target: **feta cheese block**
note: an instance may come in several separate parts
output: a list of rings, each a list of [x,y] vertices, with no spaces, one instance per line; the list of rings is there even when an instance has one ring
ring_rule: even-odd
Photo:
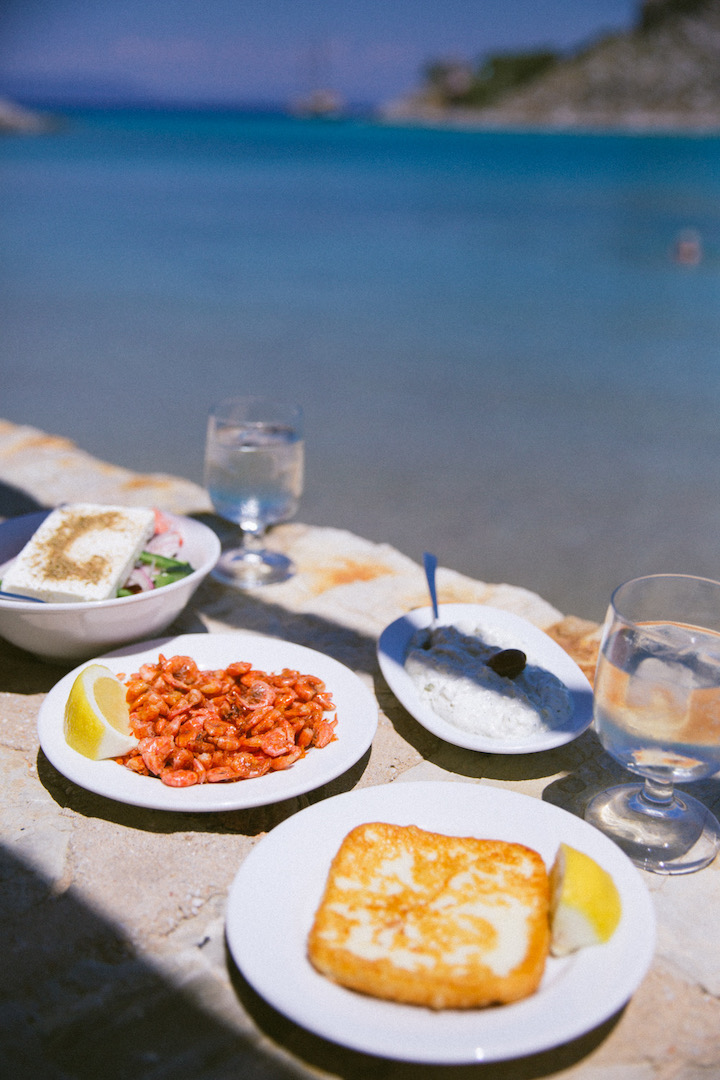
[[[129,575],[140,553],[154,533],[155,515],[153,509],[93,504],[71,504],[52,511],[2,576],[2,589],[48,602],[62,603],[105,600],[114,597]]]

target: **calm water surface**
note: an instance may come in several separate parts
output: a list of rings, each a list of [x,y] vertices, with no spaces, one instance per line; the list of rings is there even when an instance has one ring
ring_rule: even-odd
[[[140,112],[73,113],[58,134],[0,141],[2,280],[0,417],[69,436],[90,452],[134,469],[172,472],[200,481],[206,413],[218,398],[231,393],[275,393],[302,402],[306,415],[306,488],[298,520],[334,525],[396,546],[415,559],[434,549],[442,564],[488,581],[509,581],[538,591],[564,611],[600,619],[613,586],[638,573],[666,570],[720,576],[720,355],[720,139],[458,132],[384,128],[363,123],[315,124],[282,117]],[[704,257],[696,267],[679,267],[671,255],[676,236],[687,227],[699,231]]]

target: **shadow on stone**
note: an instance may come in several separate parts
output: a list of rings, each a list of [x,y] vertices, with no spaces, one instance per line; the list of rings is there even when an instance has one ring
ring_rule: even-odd
[[[135,951],[121,931],[69,891],[56,893],[45,878],[6,850],[0,847],[0,928],[4,943],[3,979],[0,994],[0,1047],[4,1076],[17,1080],[136,1080],[297,1080],[302,1065],[347,1080],[363,1080],[370,1075],[387,1080],[535,1080],[576,1064],[600,1045],[613,1029],[620,1014],[582,1037],[554,1050],[506,1062],[464,1066],[425,1066],[384,1059],[338,1047],[292,1023],[256,995],[227,954],[228,975],[239,1006],[236,1028],[213,1015]],[[283,1060],[292,1054],[300,1065]]]
[[[56,804],[84,817],[103,820],[128,828],[158,834],[168,834],[193,832],[235,834],[250,836],[262,835],[310,804],[352,789],[359,781],[368,763],[369,751],[351,768],[334,780],[305,794],[263,806],[206,813],[181,813],[162,811],[124,804],[86,790],[60,774],[40,750],[37,756],[38,779]]]
[[[25,491],[0,480],[0,518],[10,518],[32,513],[46,508]]]
[[[225,1025],[169,982],[159,971],[138,956],[122,932],[67,891],[57,896],[45,879],[23,862],[0,847],[0,925],[4,947],[2,990],[0,994],[0,1049],[3,1075],[14,1080],[126,1080],[133,1078],[164,1080],[288,1080],[298,1074],[253,1044],[253,1036]]]
[[[543,800],[553,804],[579,817],[583,817],[588,803],[599,793],[609,787],[637,782],[642,779],[626,770],[608,753],[601,748],[597,735],[592,731],[588,731],[581,737],[586,743],[587,751],[566,767],[568,774],[547,785],[543,792]],[[701,801],[717,816],[720,811],[720,780],[713,777],[698,782],[677,785],[678,791],[685,791]]]

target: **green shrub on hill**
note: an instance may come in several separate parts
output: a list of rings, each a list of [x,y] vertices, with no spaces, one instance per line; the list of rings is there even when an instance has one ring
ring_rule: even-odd
[[[451,61],[436,61],[427,66],[424,73],[425,85],[437,104],[475,107],[489,105],[509,90],[525,85],[540,75],[545,73],[558,62],[558,54],[548,50],[530,52],[494,54],[482,59],[474,68],[468,64]]]

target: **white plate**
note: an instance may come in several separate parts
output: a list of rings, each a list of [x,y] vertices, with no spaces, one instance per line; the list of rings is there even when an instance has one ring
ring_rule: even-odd
[[[541,800],[489,786],[459,782],[398,782],[390,785],[355,790],[317,803],[279,824],[253,848],[234,879],[228,899],[227,934],[230,950],[243,975],[259,994],[284,1015],[318,1035],[355,1050],[406,1061],[455,1064],[500,1060],[535,1053],[571,1040],[603,1023],[623,1006],[644,977],[653,957],[655,930],[654,913],[649,894],[637,870],[612,841],[577,817]],[[357,825],[378,820],[445,833],[519,842],[534,848],[550,866],[561,840],[587,853],[611,873],[622,897],[622,922],[608,944],[587,948],[564,959],[550,958],[539,991],[520,1002],[488,1009],[437,1011],[383,1001],[343,988],[318,973],[306,958],[306,940],[325,885],[330,863],[346,834]]]
[[[124,803],[155,809],[194,812],[234,810],[270,804],[310,791],[341,775],[361,758],[372,742],[378,723],[378,706],[372,693],[352,671],[328,656],[299,645],[244,633],[195,634],[159,639],[113,652],[97,659],[117,674],[132,674],[144,662],[156,662],[159,651],[167,656],[190,655],[201,668],[222,668],[235,661],[248,660],[258,669],[274,672],[287,667],[324,679],[337,710],[336,740],[321,749],[313,750],[288,769],[237,782],[196,785],[186,789],[173,789],[156,778],[138,775],[112,760],[96,761],[85,758],[67,745],[63,731],[64,708],[73,681],[86,663],[71,671],[53,687],[41,706],[38,721],[39,742],[47,758],[64,776],[88,790]]]
[[[421,725],[447,742],[472,750],[490,753],[515,754],[539,752],[565,744],[577,738],[592,722],[593,695],[590,683],[576,663],[555,641],[528,621],[512,613],[484,605],[468,604],[439,605],[439,621],[441,625],[453,625],[455,621],[471,622],[480,629],[511,634],[518,648],[525,652],[529,662],[545,668],[563,681],[570,692],[573,708],[571,716],[564,724],[538,732],[522,742],[497,739],[463,730],[444,720],[420,697],[416,686],[406,671],[404,665],[411,637],[418,628],[430,626],[432,611],[430,607],[412,610],[385,628],[378,641],[378,659],[384,677],[399,701]]]

